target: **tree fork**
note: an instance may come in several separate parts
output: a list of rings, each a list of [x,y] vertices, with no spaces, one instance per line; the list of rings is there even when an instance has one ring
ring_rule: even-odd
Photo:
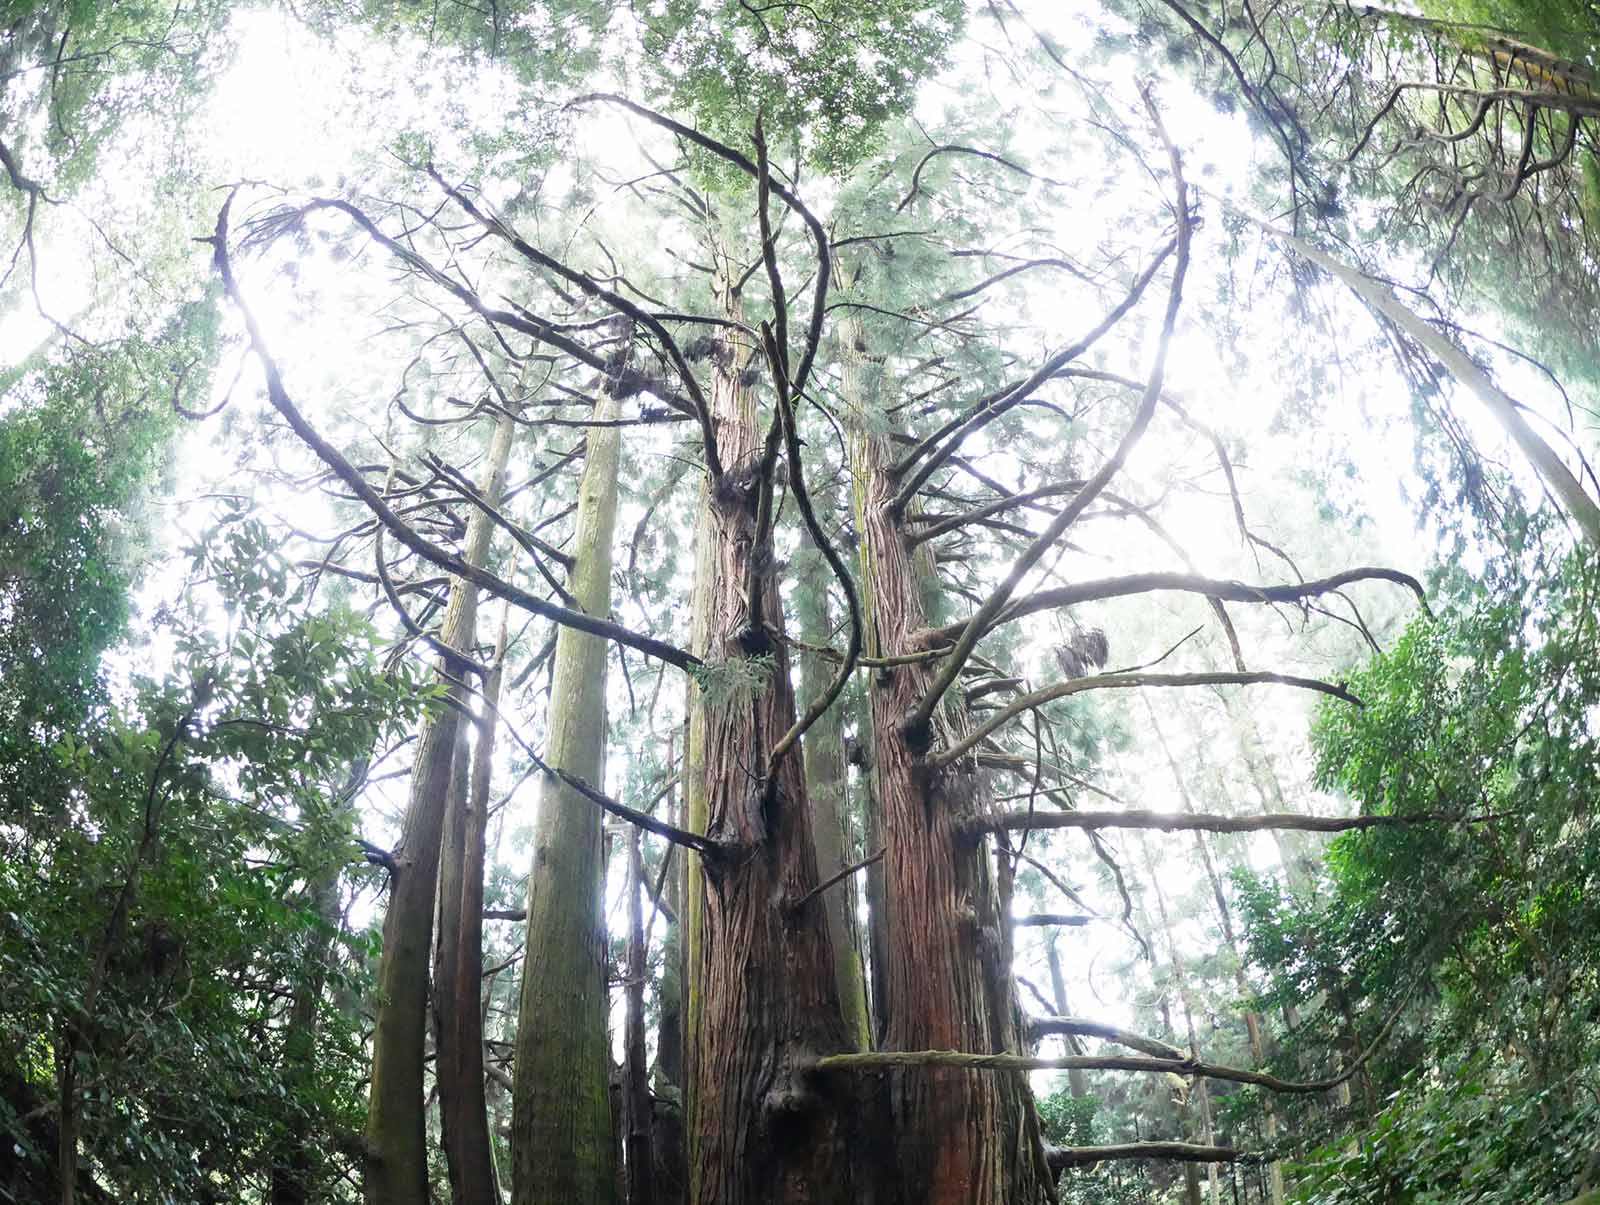
[[[369,1205],[428,1205],[425,1108],[423,1092],[425,1038],[428,1018],[429,956],[433,938],[443,832],[452,782],[457,735],[467,695],[463,685],[451,684],[446,706],[423,727],[400,844],[392,854],[389,906],[385,917],[378,975],[378,1014],[374,1029],[369,1113],[365,1133],[367,1160],[364,1193]],[[448,649],[465,652],[476,640],[477,592],[469,580],[455,579],[440,639]],[[498,428],[481,492],[497,498],[510,448],[510,423]],[[470,517],[464,563],[479,568],[487,557],[493,522],[479,510]],[[449,666],[441,666],[441,680],[450,680]]]

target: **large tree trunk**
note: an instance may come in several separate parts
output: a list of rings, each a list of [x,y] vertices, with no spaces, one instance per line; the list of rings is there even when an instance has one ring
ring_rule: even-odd
[[[885,1046],[891,1051],[950,1050],[987,1053],[1018,1049],[1010,968],[1003,959],[1004,940],[994,878],[986,848],[959,835],[960,824],[977,809],[979,782],[969,764],[930,773],[920,749],[909,743],[903,722],[934,678],[926,661],[874,669],[870,689],[874,770],[885,848],[888,1021]],[[911,1066],[888,1073],[901,1199],[909,1205],[1010,1205],[1054,1199],[1027,1084],[1021,1074]],[[921,652],[919,637],[929,625],[922,594],[925,578],[889,505],[895,493],[887,443],[858,424],[852,435],[852,468],[856,479],[863,592],[869,603],[869,652],[891,659]],[[842,329],[847,403],[863,406],[857,333]],[[951,705],[936,717],[933,745],[949,744],[960,737],[965,718]]]
[[[514,1205],[611,1201],[614,1188],[607,1023],[606,947],[603,910],[602,814],[592,802],[556,778],[544,776],[541,787],[528,896],[526,945],[516,1041],[512,1135]],[[565,627],[558,636],[545,761],[599,788],[603,785],[608,644],[599,638]],[[586,461],[579,489],[573,564],[567,587],[586,614],[609,617],[613,539],[617,505],[618,427],[589,428]],[[618,407],[608,391],[595,409],[595,419],[614,419]]]
[[[429,975],[443,830],[453,780],[457,733],[467,696],[460,686],[451,686],[447,704],[423,727],[400,844],[392,855],[390,894],[377,979],[378,1011],[374,1030],[369,1112],[365,1135],[367,1157],[364,1192],[368,1205],[429,1205],[424,1092],[424,1047],[428,1023]],[[440,638],[450,649],[465,651],[476,645],[476,589],[458,578],[453,584]],[[515,424],[504,416],[496,426],[480,491],[492,505],[498,502]],[[483,511],[475,511],[468,523],[465,558],[473,567],[485,564],[494,524]],[[461,665],[441,667],[455,677],[461,677]]]
[[[836,1077],[808,1078],[803,1067],[818,1055],[852,1048],[838,996],[833,950],[821,899],[798,906],[819,882],[800,751],[781,759],[772,782],[765,776],[770,752],[797,719],[770,533],[760,536],[757,519],[762,441],[752,398],[737,376],[746,356],[733,353],[715,375],[710,404],[724,472],[706,490],[697,563],[696,651],[707,661],[706,681],[693,699],[689,765],[690,824],[733,852],[701,863],[691,877],[689,1060],[690,1200],[718,1204],[855,1201],[851,1187],[853,1088]],[[725,270],[718,283],[725,313],[737,317],[740,303]],[[751,582],[761,611],[759,625],[751,614]]]

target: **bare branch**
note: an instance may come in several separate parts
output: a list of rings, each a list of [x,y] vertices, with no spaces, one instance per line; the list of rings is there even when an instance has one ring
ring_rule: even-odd
[[[912,746],[926,748],[930,738],[932,716],[942,697],[956,681],[986,628],[1005,607],[1026,575],[1113,479],[1148,427],[1160,396],[1170,344],[1182,298],[1183,286],[1187,273],[1193,222],[1189,210],[1189,199],[1180,156],[1161,129],[1162,139],[1167,142],[1175,189],[1176,263],[1150,380],[1130,426],[1110,457],[1014,564],[1010,572],[969,621],[931,686],[905,721],[905,733]],[[1147,103],[1159,129],[1159,116],[1147,96]]]
[[[937,767],[951,764],[973,749],[987,736],[1019,715],[1052,701],[1091,690],[1149,687],[1170,687],[1277,684],[1315,691],[1361,706],[1361,701],[1343,686],[1313,679],[1262,671],[1208,671],[1182,674],[1118,673],[1096,675],[1068,680],[1020,697],[998,711],[955,744],[927,756],[928,765]]]
[[[1323,817],[1291,813],[1269,813],[1246,816],[1230,816],[1206,813],[1166,813],[1138,809],[1118,811],[1071,811],[1034,813],[1010,812],[970,820],[966,831],[973,834],[1031,828],[1097,830],[1114,828],[1151,829],[1165,831],[1189,830],[1234,833],[1280,830],[1335,832],[1432,823],[1482,823],[1499,819],[1500,815],[1466,816],[1441,813]]]
[[[220,210],[214,234],[207,240],[214,249],[214,261],[227,293],[241,313],[250,342],[263,367],[269,401],[299,437],[323,460],[396,538],[421,557],[484,590],[544,618],[623,644],[683,669],[701,664],[700,659],[683,649],[633,631],[617,623],[549,603],[423,538],[391,509],[383,497],[350,462],[311,425],[288,395],[276,362],[267,347],[259,325],[244,299],[234,275],[228,245],[230,212],[236,189]]]
[[[1059,1016],[1030,1017],[1026,1023],[1027,1032],[1032,1039],[1053,1035],[1068,1035],[1096,1037],[1160,1058],[1183,1059],[1187,1057],[1186,1052],[1165,1042],[1106,1024],[1082,1018]]]
[[[1045,1147],[1046,1162],[1054,1173],[1069,1168],[1092,1166],[1104,1161],[1146,1159],[1165,1159],[1183,1162],[1229,1163],[1251,1158],[1247,1153],[1232,1148],[1200,1145],[1174,1141],[1141,1141],[1132,1143],[1082,1147]]]
[[[1098,918],[1086,915],[1048,913],[1041,913],[1009,917],[1009,923],[1015,927],[1074,927],[1087,925]]]
[[[1293,602],[1338,590],[1359,581],[1378,580],[1399,584],[1414,592],[1425,612],[1429,614],[1424,589],[1414,577],[1397,570],[1380,567],[1358,567],[1324,578],[1305,582],[1261,585],[1206,578],[1192,574],[1156,572],[1089,581],[1021,596],[999,610],[984,629],[985,634],[1017,619],[1043,611],[1087,602],[1159,591],[1175,591],[1199,594],[1215,600],[1250,603]],[[939,644],[956,640],[971,622],[939,628],[928,635],[929,643]]]

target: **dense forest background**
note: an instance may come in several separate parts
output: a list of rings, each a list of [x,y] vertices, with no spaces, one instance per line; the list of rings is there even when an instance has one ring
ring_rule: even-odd
[[[1432,0],[1406,11],[1323,0],[431,0],[2,1],[0,37],[0,1199],[22,1202],[718,1203],[1562,1202],[1600,1195],[1600,631],[1600,479],[1600,9],[1593,0]]]

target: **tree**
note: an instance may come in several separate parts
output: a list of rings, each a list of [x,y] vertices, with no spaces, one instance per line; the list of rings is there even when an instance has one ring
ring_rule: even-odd
[[[1368,1109],[1340,1127],[1371,1136],[1359,1153],[1334,1140],[1316,1151],[1303,1190],[1316,1199],[1341,1199],[1340,1183],[1360,1182],[1367,1193],[1402,1184],[1411,1192],[1507,1199],[1565,1195],[1586,1179],[1587,1148],[1573,1137],[1589,1108],[1574,1096],[1573,1069],[1591,1065],[1593,1028],[1574,1003],[1587,995],[1586,949],[1569,936],[1586,925],[1584,895],[1570,884],[1586,875],[1593,844],[1587,809],[1570,806],[1594,771],[1594,752],[1578,714],[1593,696],[1588,605],[1592,566],[1586,553],[1569,559],[1536,587],[1515,567],[1482,585],[1464,583],[1437,620],[1417,621],[1391,651],[1373,660],[1356,685],[1369,704],[1358,716],[1324,714],[1316,731],[1321,778],[1398,811],[1448,801],[1498,819],[1466,834],[1424,830],[1340,837],[1328,851],[1326,890],[1315,900],[1290,902],[1266,883],[1246,878],[1247,926],[1253,957],[1274,974],[1275,992],[1311,1005],[1317,995],[1348,997],[1353,1010],[1375,1017],[1401,1010],[1403,1033],[1373,1065]],[[1473,1123],[1483,1157],[1463,1160],[1446,1142],[1406,1152],[1422,1126],[1449,1134]],[[1322,1041],[1335,1018],[1325,1006],[1299,1040]]]
[[[177,665],[167,681],[138,680],[135,698],[56,733],[49,750],[61,768],[52,826],[21,830],[8,851],[3,883],[7,920],[0,956],[12,987],[4,1008],[7,1131],[16,1136],[4,1166],[9,1190],[34,1199],[97,1200],[138,1193],[220,1201],[258,1180],[285,1155],[278,1126],[298,1117],[325,1148],[342,1142],[357,1090],[357,1033],[350,1018],[307,1041],[321,1048],[322,1075],[309,1083],[295,1065],[301,1055],[281,1025],[289,1000],[307,984],[318,995],[330,976],[327,964],[301,966],[303,953],[345,941],[302,885],[359,859],[336,785],[413,711],[417,684],[406,675],[382,674],[372,657],[371,630],[349,612],[305,613],[266,543],[266,529],[241,517],[195,550],[195,576],[221,580],[232,621],[226,643],[218,642],[194,593],[188,618],[172,623]],[[317,1158],[299,1165],[303,1179],[320,1184],[327,1172]],[[263,1113],[257,1092],[276,1095],[283,1113]],[[352,973],[341,964],[330,977],[347,983]]]
[[[304,1100],[322,1043],[360,1048],[351,1007],[333,1002],[337,858],[293,860],[305,973],[254,973],[269,937],[249,946],[230,1004],[267,995],[246,1022],[207,1016],[220,1050],[243,1023],[297,1107],[250,1111],[240,1152],[170,1160],[144,1178],[105,1142],[119,1130],[80,1086],[114,1047],[115,960],[162,855],[150,821],[121,829],[130,856],[93,867],[116,890],[74,1012],[41,1048],[12,1042],[14,1113],[38,1123],[39,1058],[49,1055],[58,1105],[56,1193],[174,1183],[201,1200],[256,1175],[277,1201],[316,1199],[337,1167],[364,1164],[367,1200],[512,1199],[642,1197],[680,1103],[690,1200],[1049,1201],[1069,1169],[1122,1160],[1175,1160],[1193,1198],[1266,1129],[1287,1146],[1376,1113],[1363,1094],[1418,1048],[1401,955],[1435,969],[1433,947],[1364,945],[1362,928],[1420,889],[1415,867],[1493,833],[1501,851],[1449,904],[1512,892],[1530,856],[1473,795],[1389,790],[1390,777],[1419,762],[1464,779],[1520,741],[1477,717],[1429,729],[1456,705],[1435,682],[1458,646],[1400,647],[1407,673],[1430,684],[1398,740],[1366,711],[1394,682],[1342,668],[1383,644],[1371,600],[1425,589],[1357,541],[1281,537],[1281,497],[1262,505],[1204,349],[1235,316],[1238,228],[1166,129],[1176,93],[1123,87],[1008,5],[973,13],[975,35],[932,85],[961,28],[959,5],[509,5],[443,12],[307,9],[322,30],[414,42],[423,79],[469,80],[530,120],[511,129],[465,105],[409,119],[389,161],[328,181],[230,185],[206,240],[244,368],[220,402],[179,404],[262,434],[242,456],[263,515],[290,497],[313,517],[251,527],[221,572],[241,597],[291,581],[266,544],[290,546],[301,601],[322,597],[308,640],[360,630],[341,604],[368,601],[402,685],[430,706],[409,759],[398,845],[365,847],[387,886],[365,1119],[345,1076],[335,1125]],[[181,785],[193,830],[242,755],[315,764],[276,813],[327,812],[327,828],[386,823],[370,722],[336,747],[206,744],[198,661],[189,693],[162,702],[121,783]],[[1054,947],[1049,1017],[1023,1010],[1038,928],[1122,932],[1151,958],[1145,899],[1164,930],[1162,967],[1122,966],[1156,1036],[1069,1014],[1088,955]],[[1183,763],[1113,700],[1219,691],[1262,806],[1186,798]],[[1324,731],[1357,814],[1297,811],[1238,692],[1329,699]],[[1332,858],[1342,897],[1319,944],[1316,860],[1293,850],[1294,899],[1213,866],[1206,833],[1346,832]],[[318,655],[291,680],[256,641],[242,671],[296,727],[347,685],[384,699],[396,680]],[[1276,349],[1225,348],[1230,387],[1322,395],[1342,347],[1282,338]],[[1176,829],[1204,863],[1209,896],[1146,883],[1113,833]],[[1385,337],[1485,380],[1461,344],[1347,268]],[[1220,59],[1286,141],[1290,195],[1320,198],[1325,166],[1236,55]],[[1494,385],[1485,390],[1580,525],[1594,518],[1585,488]],[[1328,306],[1324,334],[1350,330],[1355,308],[1320,293],[1303,260],[1344,267],[1300,228],[1280,301]],[[1144,1080],[1067,1120],[1035,1103],[1033,1074]],[[1227,938],[1242,897],[1251,909],[1252,968],[1186,949],[1203,900]],[[1116,745],[1176,778],[1181,808],[1135,798],[1108,770]],[[523,864],[484,873],[523,783],[540,788]],[[1460,30],[1397,18],[1359,47],[1369,89],[1415,90],[1370,64],[1398,27],[1436,47]],[[1544,750],[1574,791],[1585,762],[1581,706]],[[378,312],[383,330],[322,365],[300,332],[359,329]],[[1528,122],[1525,145],[1581,128],[1570,90]],[[483,960],[486,915],[526,921],[525,945]],[[622,985],[625,1063],[610,1102],[610,983]],[[1206,1031],[1197,1018],[1268,980],[1244,1022]],[[1592,1062],[1582,1028],[1561,1040],[1535,1007],[1527,1030],[1553,1050]],[[860,817],[841,816],[846,745],[864,772]],[[868,874],[865,976],[851,934],[858,873]],[[682,953],[652,957],[658,913],[677,924]],[[1293,640],[1266,635],[1269,608],[1300,609]],[[496,641],[476,621],[485,597],[507,609]],[[1517,556],[1560,542],[1506,525]],[[1533,956],[1520,977],[1552,987],[1564,971]],[[1105,909],[1091,909],[1066,864],[1088,868]],[[1343,517],[1327,497],[1296,487],[1323,524]],[[1165,1087],[1198,1080],[1188,1124]],[[608,942],[605,902],[624,908],[627,939]],[[164,345],[153,380],[185,384]],[[1511,70],[1490,45],[1469,70]],[[654,1008],[657,1100],[645,1073]],[[1249,46],[1268,60],[1296,27]],[[1272,1002],[1294,1033],[1262,1034]],[[44,423],[24,443],[68,448]],[[1481,653],[1515,644],[1509,617]],[[1542,689],[1584,694],[1553,670]],[[50,529],[76,540],[70,505]],[[1269,1108],[1260,1092],[1315,1102]],[[24,916],[47,903],[18,886]]]
[[[516,1102],[512,1133],[514,1200],[528,1202],[564,1198],[604,1201],[609,1197],[614,1176],[611,1142],[605,928],[602,911],[601,812],[575,786],[549,774],[543,778],[529,885],[528,921],[516,1046]],[[623,346],[613,376],[595,381],[599,393],[588,430],[574,522],[575,557],[567,582],[573,602],[589,615],[608,615],[611,609],[612,550],[618,497],[619,427],[618,384],[630,354]],[[608,647],[602,639],[564,628],[556,637],[546,759],[551,767],[584,783],[604,782]],[[549,1042],[546,1032],[555,1017],[566,1031],[565,1041]]]

